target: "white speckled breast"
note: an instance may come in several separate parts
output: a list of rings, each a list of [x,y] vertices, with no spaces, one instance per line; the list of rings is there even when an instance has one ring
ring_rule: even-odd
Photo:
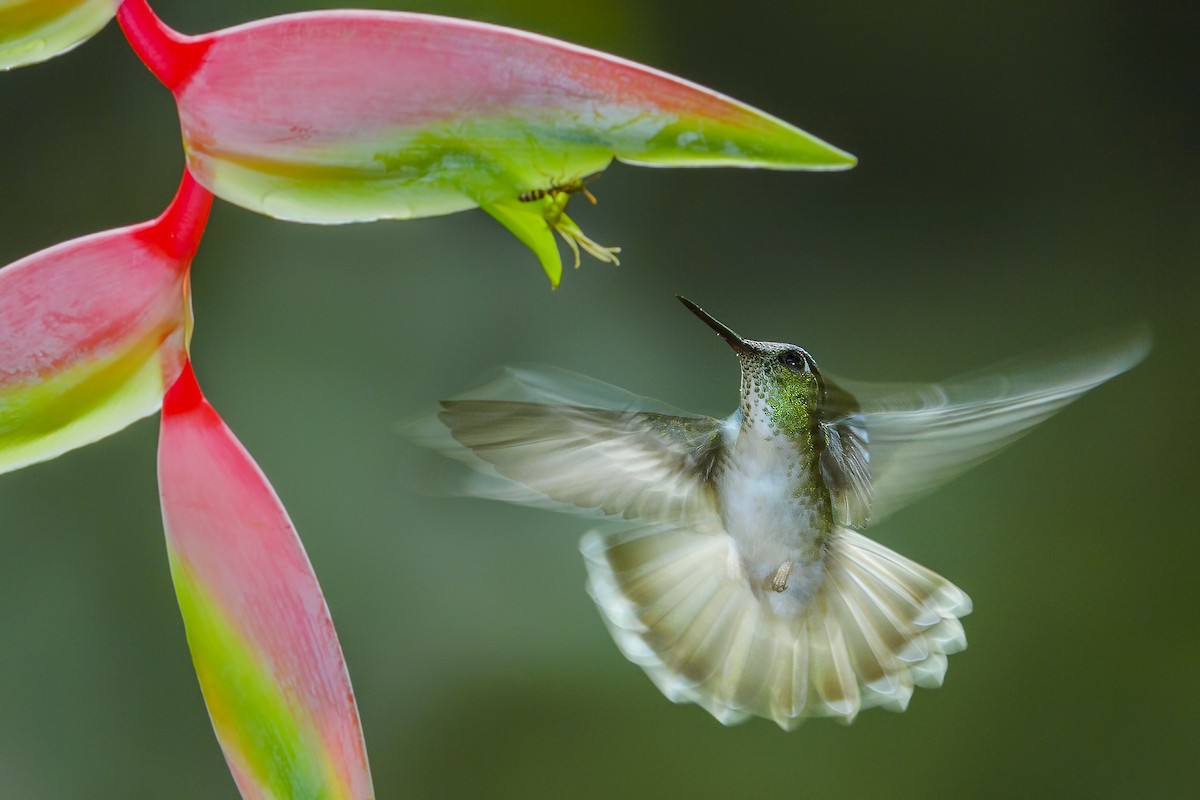
[[[728,460],[718,480],[717,489],[724,526],[735,543],[743,575],[760,598],[781,614],[794,614],[802,610],[819,585],[824,567],[824,543],[830,534],[828,520],[812,505],[811,494],[804,489],[821,476],[811,474],[799,449],[791,439],[773,432],[761,407],[752,407],[748,419],[740,409],[724,423]],[[763,588],[789,559],[795,566],[782,593]]]

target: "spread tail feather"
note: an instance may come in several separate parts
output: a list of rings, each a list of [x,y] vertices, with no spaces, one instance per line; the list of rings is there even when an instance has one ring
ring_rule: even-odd
[[[611,534],[589,533],[581,544],[589,575],[588,588],[623,654],[644,669],[669,700],[698,703],[726,725],[741,722],[751,716],[767,717],[789,731],[809,716],[831,716],[849,723],[862,708],[880,706],[898,711],[906,708],[914,686],[940,686],[946,667],[946,655],[964,649],[967,643],[958,619],[971,611],[970,599],[946,579],[850,529],[840,529],[835,536],[827,558],[824,582],[801,613],[783,617],[760,601],[742,575],[729,537],[677,526],[659,525]]]

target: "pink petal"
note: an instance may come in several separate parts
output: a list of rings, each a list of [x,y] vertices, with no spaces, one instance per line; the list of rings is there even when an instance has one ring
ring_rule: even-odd
[[[136,51],[176,96],[188,162],[198,179],[223,199],[278,218],[323,223],[431,216],[480,207],[497,218],[536,252],[554,282],[562,270],[554,232],[609,261],[613,250],[591,243],[563,213],[564,202],[582,177],[605,168],[614,158],[633,164],[668,166],[730,166],[818,170],[845,169],[856,163],[852,156],[775,117],[693,83],[623,59],[534,34],[476,22],[413,13],[335,10],[281,16],[195,37],[178,34],[160,23],[143,0],[126,0],[117,17]]]
[[[188,269],[206,222],[213,197],[185,173],[174,201],[157,220],[71,240],[27,257],[0,270],[0,473],[52,457],[112,433],[158,409],[164,389],[174,381],[182,367],[190,325]]]
[[[121,0],[0,0],[0,71],[43,61],[72,49],[99,31],[114,15]]]
[[[373,793],[356,704],[338,640],[318,582],[290,519],[264,475],[200,392],[188,365],[163,402],[158,471],[168,552],[195,667],[218,739],[243,797],[292,797],[371,798]]]

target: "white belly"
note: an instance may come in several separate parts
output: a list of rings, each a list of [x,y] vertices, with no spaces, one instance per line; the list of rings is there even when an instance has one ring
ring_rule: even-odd
[[[801,611],[820,583],[824,567],[822,549],[818,543],[828,535],[827,522],[813,503],[811,493],[802,490],[811,479],[795,444],[783,436],[767,438],[743,431],[729,449],[729,461],[718,482],[723,523],[736,548],[741,572],[759,597],[781,614]],[[782,592],[768,588],[782,568],[791,570],[786,575],[786,587]]]

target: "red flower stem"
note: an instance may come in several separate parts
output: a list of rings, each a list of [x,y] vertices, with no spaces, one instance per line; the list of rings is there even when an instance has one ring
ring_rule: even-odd
[[[184,364],[183,369],[176,381],[168,390],[163,398],[162,412],[163,416],[185,413],[194,409],[205,402],[204,398],[198,385],[189,359]]]
[[[167,208],[157,219],[138,232],[139,238],[163,251],[172,258],[184,262],[190,261],[196,250],[203,235],[213,200],[213,195],[199,184],[186,168],[175,197]]]
[[[132,49],[155,76],[173,92],[177,91],[197,69],[213,39],[209,37],[194,37],[181,34],[166,26],[154,13],[145,0],[124,0],[117,12],[117,19]]]

